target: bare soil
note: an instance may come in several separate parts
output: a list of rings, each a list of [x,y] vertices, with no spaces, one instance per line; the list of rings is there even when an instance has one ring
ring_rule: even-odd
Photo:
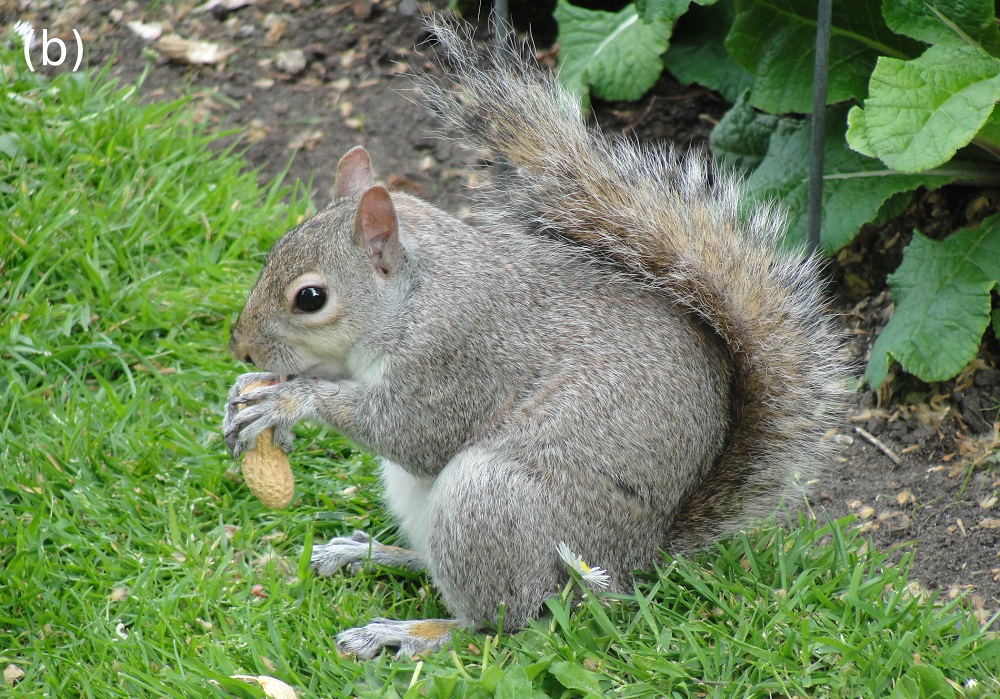
[[[215,129],[239,129],[246,157],[265,182],[287,168],[289,177],[309,182],[314,203],[322,208],[328,201],[338,158],[350,148],[363,143],[370,151],[382,180],[459,214],[466,210],[465,187],[475,181],[476,154],[431,136],[436,127],[411,93],[406,73],[435,69],[417,50],[426,40],[420,16],[435,6],[413,0],[353,0],[339,3],[310,0],[258,0],[244,4],[224,0],[198,5],[188,0],[166,3],[0,0],[0,28],[23,19],[64,38],[80,30],[89,66],[110,65],[110,74],[128,85],[149,69],[141,90],[146,100],[192,96],[196,117]],[[971,610],[984,620],[1000,603],[1000,477],[996,459],[1000,413],[1000,346],[988,338],[976,363],[954,381],[930,385],[899,375],[879,394],[861,390],[853,401],[843,428],[829,437],[841,444],[841,456],[814,489],[812,511],[835,518],[851,513],[875,545],[894,550],[896,559],[912,551],[912,581],[948,596],[967,592]],[[914,229],[937,238],[1000,209],[998,192],[953,188],[919,195],[901,217],[867,230],[830,266],[834,303],[848,329],[853,356],[862,368],[874,338],[890,317],[892,301],[884,277],[896,267]],[[639,104],[596,104],[596,119],[606,131],[672,142],[678,147],[705,146],[710,129],[729,105],[712,91],[685,87],[665,76]],[[165,58],[157,43],[139,37],[129,22],[162,23],[162,32],[235,49],[226,59],[204,66]]]

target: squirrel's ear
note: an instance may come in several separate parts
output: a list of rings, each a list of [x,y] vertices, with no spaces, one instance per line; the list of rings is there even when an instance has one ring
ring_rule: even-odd
[[[403,259],[403,249],[398,236],[398,222],[395,210],[388,190],[382,186],[371,186],[362,196],[356,212],[355,221],[355,239],[360,248],[368,253],[374,270],[386,278],[398,268]]]
[[[336,179],[333,190],[333,198],[336,200],[360,195],[372,187],[374,183],[372,174],[370,157],[367,151],[361,146],[357,146],[346,153],[338,163]]]

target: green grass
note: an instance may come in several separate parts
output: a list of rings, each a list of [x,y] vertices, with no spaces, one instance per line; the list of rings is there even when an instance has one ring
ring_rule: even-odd
[[[462,635],[451,649],[419,662],[396,662],[386,655],[365,664],[337,657],[335,633],[376,616],[415,618],[447,614],[424,576],[401,573],[318,579],[309,574],[301,543],[361,528],[392,541],[369,459],[320,429],[303,426],[294,456],[298,493],[294,507],[276,514],[263,509],[235,477],[220,436],[221,408],[229,386],[240,370],[225,351],[230,326],[272,241],[309,210],[302,197],[276,185],[262,190],[237,156],[209,147],[212,139],[191,123],[183,104],[142,104],[99,77],[63,76],[49,83],[16,69],[0,78],[0,652],[0,667],[14,662],[26,675],[11,692],[18,697],[261,696],[259,689],[227,679],[236,673],[276,675],[308,696],[594,696],[973,696],[999,692],[1000,640],[982,632],[960,603],[934,604],[907,597],[905,569],[891,567],[840,523],[801,522],[790,531],[774,525],[731,540],[699,556],[675,561],[638,582],[633,596],[552,600],[549,615],[521,634]],[[18,65],[17,55],[0,52],[0,65]]]

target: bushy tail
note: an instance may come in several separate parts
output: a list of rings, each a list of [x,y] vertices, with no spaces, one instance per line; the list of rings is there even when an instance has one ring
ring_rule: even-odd
[[[476,147],[485,149],[503,164],[483,200],[485,219],[497,225],[524,228],[583,245],[672,296],[677,303],[704,319],[720,336],[735,366],[733,419],[727,443],[711,472],[690,496],[672,524],[671,539],[679,550],[699,546],[772,509],[792,482],[804,483],[817,473],[825,455],[821,440],[842,400],[844,367],[839,358],[841,342],[824,311],[818,258],[785,251],[778,245],[785,221],[774,207],[762,207],[749,217],[741,213],[739,180],[716,173],[713,179],[704,156],[675,157],[672,152],[606,136],[584,125],[577,99],[558,86],[553,78],[519,56],[515,41],[482,57],[465,30],[442,18],[429,20],[431,33],[444,48],[457,91],[440,78],[422,77],[418,84],[437,117]]]

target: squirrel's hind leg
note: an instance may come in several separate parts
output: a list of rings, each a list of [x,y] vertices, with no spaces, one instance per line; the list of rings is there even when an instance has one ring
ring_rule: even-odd
[[[473,447],[455,456],[438,476],[430,502],[427,553],[429,571],[450,612],[468,629],[496,625],[499,621],[498,610],[503,606],[503,628],[513,630],[522,628],[542,611],[546,599],[557,593],[569,575],[557,552],[557,544],[562,540],[575,547],[580,540],[565,505],[563,475],[513,459],[504,448]]]
[[[311,558],[311,566],[319,575],[330,576],[348,565],[353,573],[359,571],[367,561],[378,564],[416,571],[426,569],[426,562],[422,555],[416,552],[401,548],[382,544],[362,531],[355,531],[351,537],[338,537],[325,544],[320,544],[313,547]]]
[[[407,621],[397,621],[379,618],[362,627],[347,630],[339,634],[337,638],[338,650],[344,654],[353,654],[360,660],[366,660],[374,657],[385,647],[399,648],[396,659],[407,659],[414,656],[428,653],[441,649],[450,642],[452,629],[459,625],[457,621],[442,619]]]

